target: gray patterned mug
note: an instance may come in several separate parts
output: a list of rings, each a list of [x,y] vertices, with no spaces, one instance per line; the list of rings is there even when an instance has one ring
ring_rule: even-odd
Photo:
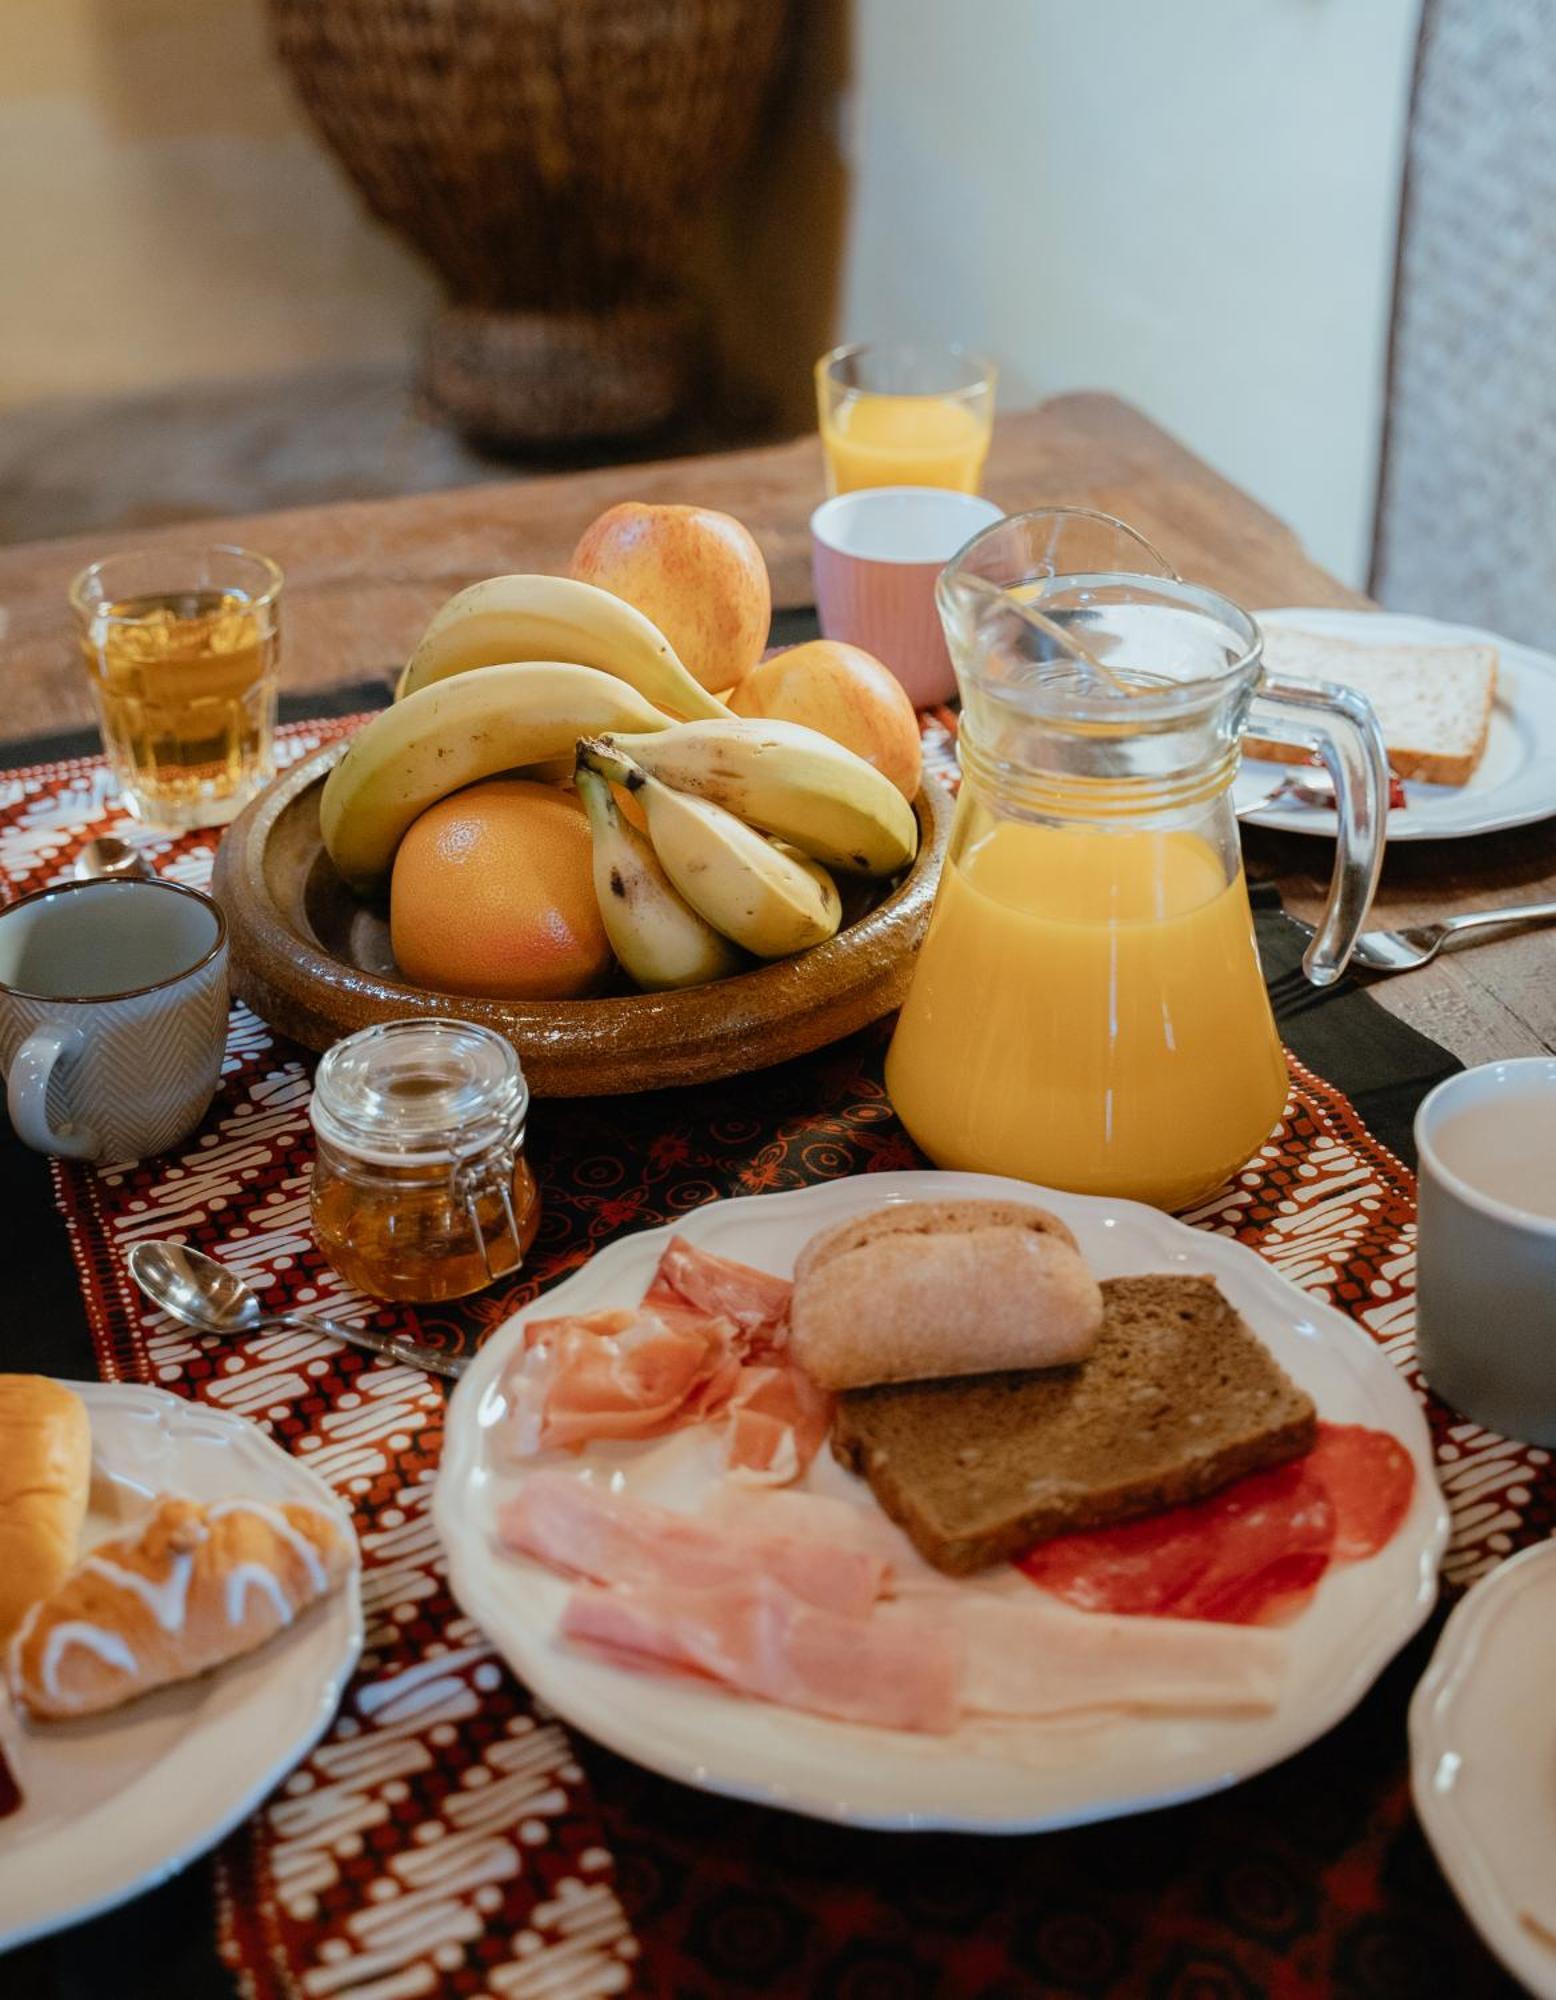
[[[162,879],[102,879],[67,883],[33,892],[0,910],[0,1071],[6,1078],[10,1120],[22,1141],[40,1151],[99,1161],[132,1161],[175,1145],[201,1121],[215,1091],[224,1051],[228,1006],[226,925],[221,910],[208,895]]]

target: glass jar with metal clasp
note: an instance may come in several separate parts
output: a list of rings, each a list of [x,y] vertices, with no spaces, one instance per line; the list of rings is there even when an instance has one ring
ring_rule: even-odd
[[[405,1019],[367,1028],[334,1045],[319,1062],[310,1111],[317,1147],[311,1190],[311,1216],[318,1245],[334,1268],[358,1290],[383,1299],[434,1302],[465,1296],[519,1270],[539,1223],[539,1195],[523,1151],[529,1093],[517,1055],[505,1038],[483,1027],[451,1019]]]

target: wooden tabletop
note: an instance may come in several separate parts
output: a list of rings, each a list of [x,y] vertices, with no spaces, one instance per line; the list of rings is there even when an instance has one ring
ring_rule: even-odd
[[[764,549],[779,607],[810,603],[808,515],[823,491],[819,445],[811,437],[764,449],[531,479],[385,502],[338,504],[135,534],[137,546],[235,540],[276,558],[286,573],[284,685],[293,692],[392,673],[439,602],[468,581],[505,570],[562,570],[582,527],[607,504],[623,498],[693,501],[727,510],[746,522]],[[1292,530],[1134,410],[1108,395],[1072,395],[998,421],[986,479],[988,494],[1010,509],[1056,504],[1096,505],[1136,525],[1190,578],[1215,586],[1247,606],[1367,604],[1307,558]],[[1378,999],[1469,1062],[1556,1049],[1556,929],[1461,949],[1423,971],[1375,983]],[[66,588],[73,573],[112,546],[98,537],[0,548],[0,740],[87,722],[92,715],[66,609]],[[1556,896],[1556,820],[1534,828],[1468,840],[1399,844],[1390,851],[1372,921],[1396,926],[1446,912]],[[1293,911],[1315,915],[1332,849],[1326,841],[1244,829],[1250,873],[1277,878]]]

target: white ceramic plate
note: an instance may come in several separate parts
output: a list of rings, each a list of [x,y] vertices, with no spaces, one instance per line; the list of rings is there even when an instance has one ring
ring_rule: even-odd
[[[969,1726],[944,1739],[918,1737],[815,1718],[701,1686],[620,1670],[562,1645],[554,1636],[568,1586],[536,1564],[502,1553],[493,1534],[496,1507],[523,1479],[488,1443],[503,1408],[498,1379],[520,1340],[521,1314],[488,1340],[453,1394],[434,1510],[456,1596],[532,1689],[567,1721],[628,1758],[686,1783],[836,1821],[893,1828],[1021,1832],[1078,1824],[1186,1799],[1238,1781],[1302,1748],[1346,1714],[1430,1610],[1447,1529],[1423,1416],[1404,1381],[1367,1335],[1281,1278],[1253,1251],[1134,1203],[1059,1194],[990,1176],[911,1172],[860,1176],[794,1192],[714,1202],[676,1225],[692,1243],[787,1277],[800,1246],[816,1231],[887,1203],[928,1197],[1000,1196],[1045,1202],[1069,1222],[1099,1276],[1174,1270],[1210,1274],[1327,1417],[1389,1429],[1410,1448],[1420,1474],[1414,1507],[1389,1547],[1369,1563],[1332,1569],[1292,1635],[1288,1693],[1270,1716],[1026,1726],[1001,1733],[997,1752]],[[592,1445],[572,1464],[668,1505],[693,1508],[718,1469],[707,1427],[636,1445]],[[636,1303],[672,1230],[664,1227],[616,1241],[530,1309],[545,1315]],[[806,1474],[807,1486],[874,1506],[866,1488],[822,1451]]]
[[[216,1843],[253,1810],[320,1737],[334,1713],[362,1646],[359,1595],[354,1577],[263,1648],[212,1673],[156,1692],[96,1719],[29,1727],[0,1699],[0,1742],[24,1797],[21,1811],[0,1821],[0,1950],[101,1912],[160,1883]],[[145,1386],[71,1383],[89,1407],[93,1444],[93,1481],[86,1542],[126,1531],[160,1492],[210,1499],[240,1496],[327,1508],[354,1542],[349,1515],[322,1481],[245,1420]]]
[[[1463,788],[1406,782],[1407,808],[1390,813],[1387,833],[1390,842],[1466,836],[1532,823],[1556,814],[1556,658],[1478,629],[1442,623],[1426,617],[1325,608],[1285,608],[1258,614],[1260,623],[1366,643],[1480,643],[1495,646],[1499,657],[1497,694],[1485,753],[1474,775]],[[1232,794],[1239,815],[1254,824],[1335,838],[1336,818],[1332,811],[1287,806],[1254,810],[1293,767],[1260,760],[1246,760]]]
[[[1503,1563],[1474,1586],[1449,1619],[1410,1709],[1412,1784],[1417,1811],[1444,1873],[1485,1942],[1509,1971],[1542,2000],[1556,2000],[1556,1945],[1541,1943],[1520,1920],[1525,1911],[1556,1929],[1556,1706],[1551,1697],[1556,1665],[1556,1542],[1545,1542]]]

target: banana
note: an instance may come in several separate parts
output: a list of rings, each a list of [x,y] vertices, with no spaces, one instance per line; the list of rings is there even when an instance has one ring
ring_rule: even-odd
[[[735,946],[694,911],[675,890],[647,838],[623,818],[607,779],[580,763],[574,780],[589,819],[592,834],[594,886],[606,932],[619,963],[638,987],[651,991],[685,987],[720,979],[739,969],[743,959]]]
[[[674,790],[626,760],[605,739],[579,744],[580,765],[627,785],[643,806],[653,848],[671,884],[698,915],[741,948],[762,959],[782,958],[824,941],[835,934],[841,921],[841,900],[830,874],[806,856],[771,840],[712,801]]]
[[[644,698],[615,676],[570,663],[532,662],[503,665],[422,688],[373,717],[354,737],[326,781],[320,801],[320,827],[325,846],[340,876],[357,889],[371,889],[388,873],[401,837],[418,814],[448,793],[505,770],[540,763],[572,752],[579,736],[615,727],[650,732],[670,725]]]
[[[570,661],[617,675],[659,709],[683,717],[716,718],[729,714],[722,702],[699,686],[657,627],[631,604],[588,582],[539,573],[494,577],[461,590],[434,615],[399,678],[396,701],[449,676],[496,664],[538,661]]]
[[[729,717],[680,723],[662,733],[640,738],[613,732],[608,741],[650,776],[678,791],[712,801],[757,828],[795,846],[833,869],[869,876],[891,875],[910,862],[917,850],[918,830],[914,810],[888,778],[853,752],[808,727],[784,721]]]

